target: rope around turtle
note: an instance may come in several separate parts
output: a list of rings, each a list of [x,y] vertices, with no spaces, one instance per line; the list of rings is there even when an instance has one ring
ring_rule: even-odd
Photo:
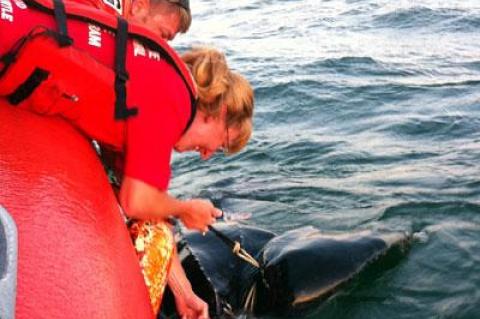
[[[242,248],[240,243],[231,239],[227,236],[212,226],[210,225],[207,227],[228,246],[232,249],[233,254],[255,267],[260,269],[260,263],[252,256],[246,251]]]

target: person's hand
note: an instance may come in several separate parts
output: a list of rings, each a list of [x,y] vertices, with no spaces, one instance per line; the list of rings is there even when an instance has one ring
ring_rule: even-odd
[[[179,216],[181,220],[186,227],[190,229],[195,229],[204,232],[208,231],[208,226],[212,224],[216,221],[216,218],[221,217],[222,213],[219,209],[215,208],[211,202],[207,200],[199,199],[193,199],[188,201],[188,209]]]
[[[192,291],[189,295],[184,298],[176,298],[175,300],[178,313],[181,319],[209,319],[208,304],[201,299]]]
[[[168,284],[175,298],[176,307],[181,319],[209,319],[208,304],[205,302],[195,294],[182,266],[176,250],[174,250],[174,254],[172,258],[170,270],[168,274]]]

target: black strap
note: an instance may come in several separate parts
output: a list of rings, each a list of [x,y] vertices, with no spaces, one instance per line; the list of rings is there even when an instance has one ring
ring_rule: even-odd
[[[129,77],[129,76],[126,70],[126,55],[128,35],[128,24],[126,20],[121,17],[117,17],[118,24],[116,36],[115,61],[115,92],[116,96],[115,107],[115,120],[123,120],[138,113],[137,107],[127,108],[126,101],[126,83]]]
[[[15,62],[19,51],[25,44],[28,40],[34,37],[35,35],[36,28],[32,29],[30,33],[25,36],[21,38],[14,44],[10,50],[0,57],[0,62],[2,63],[0,73],[0,79],[4,75],[12,63]]]
[[[182,134],[184,134],[190,127],[196,115],[197,110],[197,106],[198,100],[193,97],[193,95],[191,95],[191,101],[190,106],[191,110],[190,117],[185,128],[184,129]],[[188,85],[187,88],[188,90]]]
[[[70,46],[73,42],[73,39],[68,36],[67,21],[67,17],[64,4],[62,0],[53,0],[54,6],[54,10],[55,20],[56,20],[59,33],[57,40],[59,43],[60,47]]]
[[[44,81],[48,78],[49,72],[45,70],[40,68],[36,68],[24,82],[20,85],[17,88],[14,92],[7,96],[9,103],[13,105],[17,105],[30,96],[37,87]]]
[[[10,64],[16,61],[17,52],[13,51],[9,51],[4,54],[4,55],[0,57],[0,61],[4,64],[3,65],[2,67],[6,69],[10,66]],[[3,74],[3,70],[2,68],[2,73],[0,73],[0,78]]]
[[[0,71],[0,79],[5,74],[11,64],[16,61],[17,52],[13,50],[7,52],[2,56],[0,58],[1,63],[2,63]]]

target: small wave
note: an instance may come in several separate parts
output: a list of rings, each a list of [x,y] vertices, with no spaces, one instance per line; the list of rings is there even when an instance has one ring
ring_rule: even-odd
[[[470,62],[467,62],[462,64],[461,66],[467,69],[475,71],[480,71],[480,61],[474,61]]]
[[[325,104],[321,97],[322,92],[326,90],[323,83],[313,80],[298,80],[298,81],[287,83],[270,83],[262,87],[258,87],[255,91],[256,100],[258,105],[262,105],[265,107],[256,113],[255,123],[265,128],[287,123],[290,125],[297,123],[305,123],[305,119],[317,118],[318,119],[322,117],[318,106],[321,105],[323,111]]]
[[[402,162],[409,161],[424,160],[439,155],[431,152],[420,152],[411,150],[410,152],[400,152],[396,154],[376,154],[364,151],[348,152],[332,152],[323,158],[323,162],[329,166],[334,165],[337,167],[352,165],[373,165],[377,166],[394,164],[398,164]]]
[[[281,99],[286,98],[294,98],[298,100],[302,97],[295,95],[301,91],[306,92],[310,91],[313,92],[320,86],[320,82],[313,80],[299,80],[297,81],[290,82],[284,83],[272,83],[268,85],[256,88],[255,95],[257,99],[263,98],[267,98],[271,99],[272,97]]]
[[[480,15],[471,15],[467,16],[458,17],[446,20],[442,22],[442,31],[457,32],[473,32],[478,33],[480,26]]]
[[[480,231],[480,224],[469,221],[455,220],[446,220],[448,221],[443,221],[436,224],[431,225],[427,226],[423,229],[417,232],[413,233],[413,239],[423,244],[427,243],[430,239],[431,235],[437,233],[441,231],[450,230],[462,230],[462,232],[468,230],[478,232],[476,231]]]
[[[450,23],[452,24],[456,21],[462,21],[466,12],[456,9],[432,9],[425,7],[419,6],[405,9],[397,9],[388,13],[375,16],[374,17],[372,22],[374,26],[383,28],[404,29],[415,29],[427,27],[430,28],[437,26],[443,26]],[[466,21],[469,29],[471,26],[472,22],[467,19]]]
[[[397,136],[409,137],[417,139],[422,139],[427,138],[433,140],[450,140],[467,137],[477,132],[479,123],[473,118],[457,116],[436,116],[438,117],[418,118],[412,118],[403,120],[401,123],[394,123],[384,127],[381,129]]]
[[[441,88],[454,87],[475,86],[480,84],[480,80],[472,79],[467,79],[469,80],[451,81],[443,82],[429,83],[423,84],[420,86],[427,88]]]
[[[414,71],[403,68],[405,67],[400,68],[396,65],[379,62],[370,57],[365,57],[345,56],[347,57],[325,59],[324,61],[317,61],[313,66],[312,64],[304,66],[309,70],[315,67],[318,71],[321,68],[337,73],[349,75],[370,76],[400,76],[400,77],[417,75],[419,71]]]
[[[341,65],[360,64],[365,65],[377,65],[377,63],[373,58],[369,57],[363,57],[348,56],[344,57],[332,59],[329,59],[325,60],[325,64],[327,65],[331,64],[336,65],[336,64]]]
[[[412,202],[402,203],[392,206],[386,208],[379,220],[383,222],[391,221],[395,224],[405,224],[406,221],[410,221],[412,225],[412,233],[418,233],[424,231],[429,227],[443,223],[453,221],[457,223],[467,222],[469,224],[476,223],[478,228],[480,209],[480,205],[474,203],[462,201],[450,202],[433,202],[422,201],[418,202]]]

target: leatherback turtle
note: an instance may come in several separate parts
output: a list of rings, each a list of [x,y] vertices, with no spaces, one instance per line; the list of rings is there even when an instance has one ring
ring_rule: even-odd
[[[410,242],[410,235],[402,232],[377,232],[368,230],[343,233],[325,233],[313,227],[309,226],[289,231],[280,235],[258,228],[234,223],[216,223],[215,228],[233,240],[258,260],[261,266],[259,270],[233,254],[231,249],[215,236],[212,231],[204,235],[197,232],[185,231],[178,243],[178,251],[183,265],[196,293],[209,304],[211,318],[223,318],[245,313],[266,314],[270,313],[280,315],[289,314],[326,299],[368,265],[390,252],[404,253]],[[160,317],[174,310],[171,295],[167,292]]]

